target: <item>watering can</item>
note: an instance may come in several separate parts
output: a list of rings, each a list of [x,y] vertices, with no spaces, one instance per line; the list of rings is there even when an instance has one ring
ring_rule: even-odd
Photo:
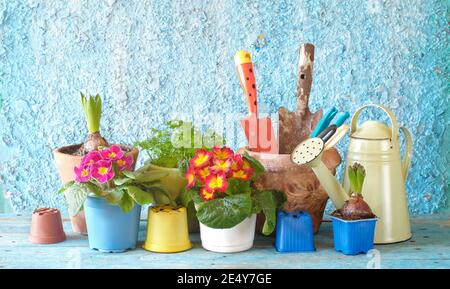
[[[374,213],[379,218],[376,225],[374,242],[379,245],[404,241],[412,237],[406,199],[405,184],[409,169],[412,153],[412,138],[410,132],[404,127],[398,127],[396,119],[392,112],[387,108],[381,105],[369,104],[358,109],[352,117],[349,146],[346,160],[347,168],[345,172],[343,188],[322,162],[321,158],[324,148],[324,141],[320,138],[310,138],[299,144],[291,154],[291,159],[294,163],[311,167],[336,208],[341,208],[348,197],[349,190],[348,165],[358,162],[364,166],[366,173],[366,177],[363,185],[362,192],[364,199],[369,205]],[[371,120],[365,122],[358,128],[357,123],[360,113],[368,107],[374,107],[382,110],[388,115],[392,126],[390,127],[383,123]],[[398,136],[399,128],[405,136],[405,157],[401,160]]]

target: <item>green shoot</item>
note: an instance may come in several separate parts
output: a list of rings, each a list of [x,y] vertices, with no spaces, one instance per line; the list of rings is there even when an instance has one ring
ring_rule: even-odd
[[[349,166],[348,169],[348,174],[350,185],[350,191],[358,194],[361,194],[364,181],[365,177],[365,171],[364,167],[360,164],[358,163],[354,163],[353,166]]]
[[[100,123],[102,108],[102,101],[100,95],[85,97],[84,93],[80,93],[81,95],[81,102],[83,109],[88,129],[90,135],[100,131]]]

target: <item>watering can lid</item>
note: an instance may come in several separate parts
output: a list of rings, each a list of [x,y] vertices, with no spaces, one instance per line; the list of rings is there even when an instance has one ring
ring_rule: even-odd
[[[356,138],[371,139],[390,139],[392,136],[391,128],[390,128],[385,124],[381,122],[369,120],[363,123],[351,136]]]

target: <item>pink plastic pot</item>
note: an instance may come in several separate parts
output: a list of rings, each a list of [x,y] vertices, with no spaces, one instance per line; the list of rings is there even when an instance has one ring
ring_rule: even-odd
[[[30,232],[29,237],[30,242],[38,244],[49,244],[58,243],[64,241],[66,238],[63,228],[61,216],[59,209],[47,208],[39,208],[34,211],[32,215],[32,219]]]

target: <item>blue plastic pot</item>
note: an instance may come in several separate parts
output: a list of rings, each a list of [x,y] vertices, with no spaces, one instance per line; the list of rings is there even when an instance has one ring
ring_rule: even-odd
[[[359,220],[345,220],[331,216],[332,219],[333,229],[334,246],[336,251],[339,251],[346,255],[355,255],[368,252],[369,250],[373,249],[374,243],[374,232],[377,219],[376,218]]]
[[[140,219],[141,205],[135,204],[133,209],[129,213],[125,214],[119,206],[110,205],[104,198],[88,197],[85,202],[84,207],[86,218],[89,244],[90,248],[98,251],[114,253],[123,252],[127,250],[135,249],[137,245]]]
[[[278,211],[277,218],[277,224],[275,248],[279,252],[306,252],[315,251],[314,242],[314,235],[312,221],[310,215],[304,211],[298,211],[290,212]]]

